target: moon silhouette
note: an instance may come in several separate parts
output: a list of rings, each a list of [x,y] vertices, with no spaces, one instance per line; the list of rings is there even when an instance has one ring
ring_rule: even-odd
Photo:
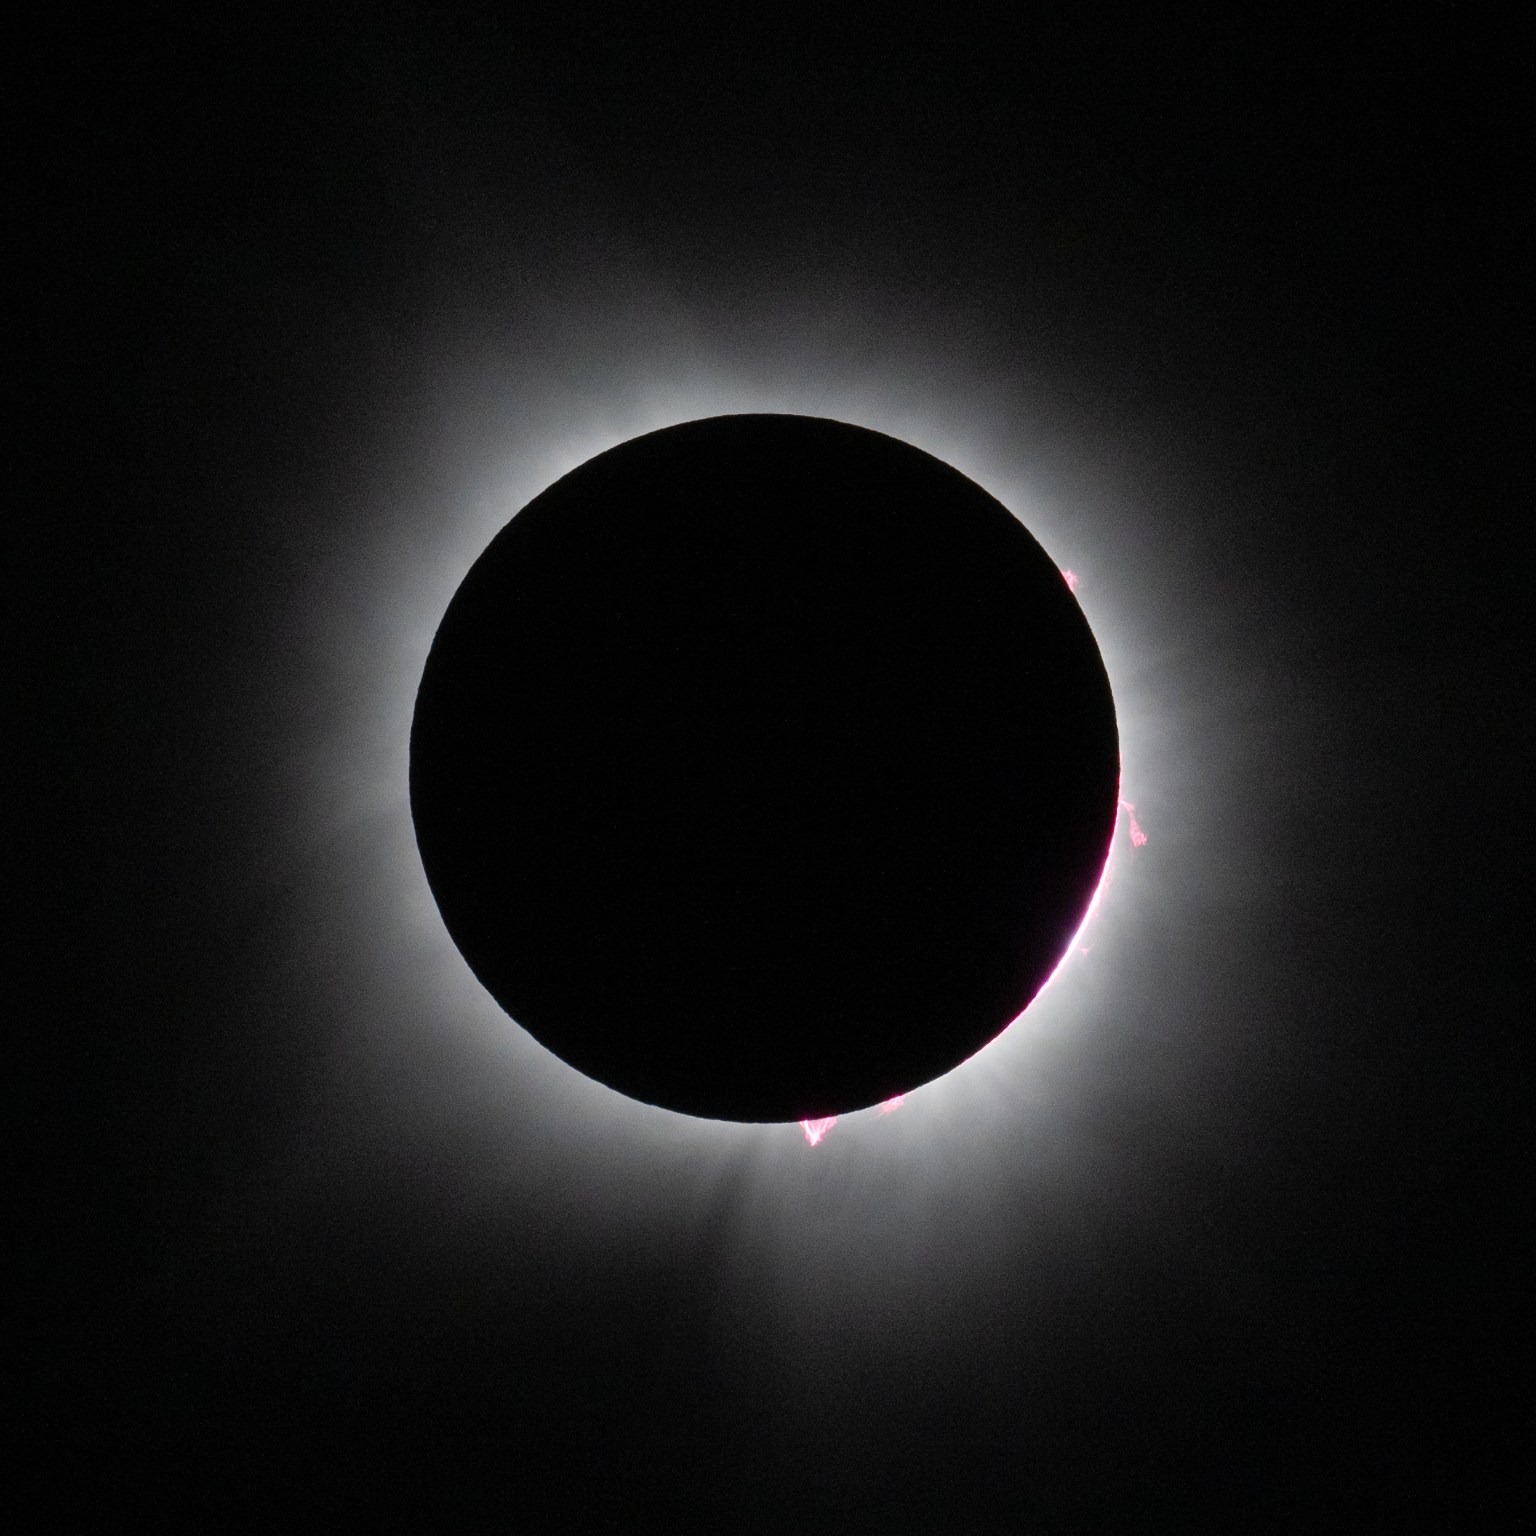
[[[913,1089],[960,1064],[1020,1015],[1057,965],[1098,885],[1114,824],[1119,774],[1117,725],[1109,681],[1090,627],[1053,561],[1007,508],[952,467],[901,440],[834,420],[735,414],[651,432],[597,455],[537,496],[496,536],[463,580],[437,631],[419,687],[411,735],[410,802],[424,870],[448,931],[474,973],[509,1016],[570,1066],[630,1097],[702,1118],[782,1122],[849,1112]]]

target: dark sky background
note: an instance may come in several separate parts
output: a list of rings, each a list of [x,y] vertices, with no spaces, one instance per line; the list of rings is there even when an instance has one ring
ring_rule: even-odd
[[[1401,34],[1352,48],[1306,36],[1073,39],[959,16],[927,28],[656,18],[640,7],[618,22],[67,28],[26,61],[21,140],[37,199],[18,304],[37,494],[12,499],[9,793],[25,1218],[15,1250],[35,1291],[20,1328],[39,1511],[108,1530],[140,1510],[328,1512],[344,1522],[418,1510],[448,1528],[1095,1531],[1168,1520],[1327,1530],[1406,1510],[1470,1519],[1524,1493],[1529,1387],[1514,1341],[1526,1064],[1516,1033],[1516,872],[1529,818],[1514,447],[1529,414],[1517,361],[1515,105],[1494,35]],[[802,409],[892,430],[974,474],[1080,573],[1126,726],[1126,785],[1150,842],[1122,860],[1090,954],[990,1056],[885,1120],[849,1121],[813,1151],[796,1134],[682,1123],[572,1081],[479,998],[422,907],[403,808],[403,725],[430,630],[468,561],[529,494],[600,447],[671,419],[756,408]]]

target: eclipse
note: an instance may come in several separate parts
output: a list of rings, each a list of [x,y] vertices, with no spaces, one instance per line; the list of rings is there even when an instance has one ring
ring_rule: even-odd
[[[959,1065],[1018,1017],[1053,972],[1084,916],[1103,869],[1116,814],[1119,762],[1114,702],[1095,638],[1059,570],[1009,509],[952,467],[901,440],[840,422],[790,415],[730,415],[645,434],[596,456],[536,496],[493,540],[465,577],[438,627],[419,688],[411,734],[410,802],[424,870],[448,931],[475,975],[508,1014],[568,1065],[628,1096],[695,1117],[782,1122],[850,1112],[910,1090]]]

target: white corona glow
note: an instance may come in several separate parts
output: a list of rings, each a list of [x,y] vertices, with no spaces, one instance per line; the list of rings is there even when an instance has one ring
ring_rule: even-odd
[[[598,1229],[645,1231],[698,1185],[744,1168],[755,1227],[786,1256],[805,1239],[789,1232],[789,1192],[810,1135],[791,1126],[706,1121],[633,1101],[581,1075],[536,1044],[480,987],[445,931],[420,865],[407,801],[408,740],[416,687],[443,610],[490,539],[542,489],[599,452],[651,430],[707,416],[758,411],[824,416],[893,435],[949,463],[1009,507],[1060,566],[1091,574],[1075,588],[1098,642],[1115,694],[1125,784],[1142,784],[1150,749],[1167,728],[1136,696],[1148,649],[1119,602],[1135,592],[1105,574],[1134,565],[1099,546],[1106,520],[1087,486],[1083,501],[1032,481],[1025,401],[961,368],[946,386],[934,359],[882,357],[873,331],[856,371],[803,338],[794,361],[742,363],[738,344],[691,336],[692,357],[668,359],[616,345],[599,380],[566,378],[513,368],[503,391],[473,374],[427,423],[404,433],[361,497],[345,558],[318,572],[298,617],[320,671],[323,724],[310,727],[289,806],[299,809],[274,835],[317,872],[315,925],[342,959],[327,975],[347,1024],[346,1059],[372,1063],[393,1114],[423,1128],[413,1134],[475,1146],[477,1200],[498,1179],[519,1183],[534,1166],[573,1184]],[[889,1103],[840,1117],[835,1137],[820,1136],[816,1166],[840,1166],[877,1211],[897,1188],[932,1188],[933,1212],[957,1209],[940,1170],[1006,1154],[1024,1126],[1047,1124],[1054,1084],[1067,1079],[1078,1033],[1103,1029],[1102,986],[1113,965],[1060,966],[1023,1016],[955,1070]],[[1084,922],[1127,908],[1103,881]],[[608,1171],[641,1164],[658,1170],[643,1193]],[[433,1069],[405,1078],[391,1063],[423,1054]],[[847,1264],[876,1263],[878,1244]]]

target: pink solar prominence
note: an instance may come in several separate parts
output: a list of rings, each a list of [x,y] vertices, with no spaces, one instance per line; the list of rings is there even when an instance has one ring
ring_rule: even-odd
[[[1127,812],[1129,836],[1133,847],[1139,848],[1145,845],[1147,841],[1146,835],[1136,820],[1135,807],[1122,799],[1118,804]]]

